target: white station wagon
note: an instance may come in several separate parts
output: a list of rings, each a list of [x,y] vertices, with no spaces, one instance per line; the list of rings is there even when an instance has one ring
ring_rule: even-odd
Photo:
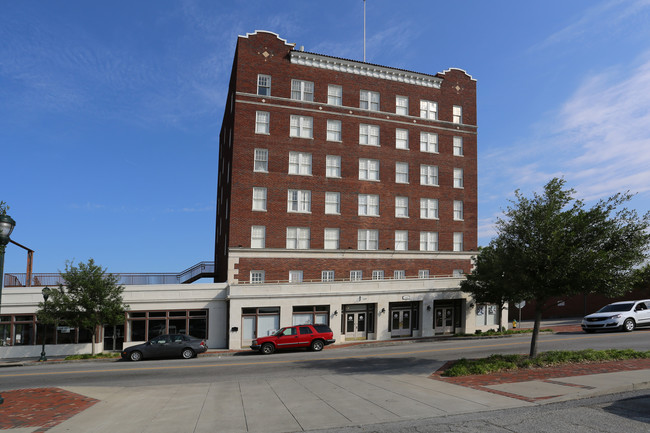
[[[599,330],[612,329],[618,329],[629,332],[633,330],[637,327],[650,326],[650,299],[645,300],[629,301],[623,301],[610,304],[602,308],[595,313],[585,316],[581,324],[583,331],[589,333]]]

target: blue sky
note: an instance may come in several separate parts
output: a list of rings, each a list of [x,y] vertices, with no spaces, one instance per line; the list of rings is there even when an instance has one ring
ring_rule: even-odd
[[[140,0],[108,2],[0,1],[0,143],[1,157],[0,198],[11,206],[9,213],[18,223],[11,238],[35,251],[34,272],[56,272],[64,268],[66,260],[85,261],[91,257],[111,272],[176,272],[213,257],[219,131],[237,36],[260,30],[270,30],[307,51],[359,60],[363,58],[363,0],[209,1]],[[588,203],[626,189],[638,193],[629,205],[644,214],[650,206],[650,0],[584,0],[508,1],[458,0],[454,2],[367,0],[367,62],[434,74],[452,67],[464,69],[478,81],[479,161],[479,244],[486,245],[494,234],[493,224],[517,189],[529,195],[555,176],[563,176]],[[12,244],[6,249],[5,272],[25,272],[26,253]]]

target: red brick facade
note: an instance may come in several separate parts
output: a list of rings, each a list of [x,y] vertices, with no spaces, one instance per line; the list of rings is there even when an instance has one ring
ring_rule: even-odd
[[[449,275],[455,270],[470,271],[469,253],[477,250],[477,177],[476,82],[463,71],[455,69],[433,75],[420,74],[392,68],[298,51],[272,33],[258,32],[238,39],[220,142],[219,185],[217,213],[216,253],[217,281],[227,281],[230,253],[237,251],[258,252],[258,256],[243,258],[231,265],[239,281],[248,281],[250,270],[265,270],[266,280],[287,280],[289,270],[303,270],[304,280],[320,280],[322,270],[335,270],[337,279],[349,277],[349,270],[362,270],[364,277],[370,277],[372,270],[383,269],[388,279],[395,270],[405,270],[407,276],[417,276],[419,270],[429,270],[430,275]],[[287,227],[304,227],[310,230],[309,250],[303,257],[279,260],[272,253],[286,247]],[[344,253],[357,250],[358,229],[378,230],[378,248],[359,258]],[[311,191],[311,210],[307,213],[287,212],[289,189]],[[290,137],[290,115],[307,116],[313,119],[313,138]],[[311,175],[289,174],[289,155],[291,151],[311,154]],[[313,103],[291,99],[291,79],[313,82]],[[359,193],[379,196],[379,216],[360,216],[358,210]],[[379,160],[379,181],[359,180],[359,158]],[[379,126],[379,146],[359,145],[359,124]],[[420,164],[438,166],[438,186],[420,185]],[[437,199],[438,219],[420,219],[420,198]],[[422,231],[438,233],[438,252],[420,252],[420,235]],[[379,112],[360,108],[360,91],[379,92]],[[420,132],[438,134],[438,153],[420,152]],[[326,177],[326,155],[341,156],[341,178]],[[325,192],[340,192],[340,214],[325,214]],[[339,250],[324,250],[324,228],[339,228]],[[251,249],[251,229],[252,225],[265,227],[265,249]],[[437,102],[438,120],[428,120],[420,117],[420,100]],[[266,149],[268,153],[268,172],[254,172],[255,149]],[[266,189],[266,211],[252,211],[254,187]],[[341,121],[341,141],[327,141],[327,120]],[[257,111],[269,113],[269,134],[255,133]],[[328,84],[342,87],[342,106],[328,105]],[[408,231],[408,251],[395,251],[395,230]],[[258,74],[271,76],[270,95],[257,95]],[[396,217],[395,200],[398,196],[408,198],[408,218]],[[408,163],[408,183],[396,183],[396,162]],[[396,149],[396,129],[408,130],[408,150]],[[408,115],[396,115],[396,96],[408,97]],[[463,252],[453,252],[453,233],[463,233]],[[462,138],[463,156],[453,155],[452,145],[454,136]],[[454,220],[453,200],[463,203],[463,220]],[[462,169],[463,188],[454,188],[454,169]],[[462,123],[452,123],[453,106],[462,107]],[[312,251],[332,252],[331,258],[310,258]],[[321,66],[305,64],[301,55],[318,59]],[[348,69],[322,66],[328,63],[348,65]],[[422,76],[426,85],[414,83]]]

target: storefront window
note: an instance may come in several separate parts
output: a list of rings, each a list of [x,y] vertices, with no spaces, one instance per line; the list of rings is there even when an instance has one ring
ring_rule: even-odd
[[[208,310],[173,310],[169,311],[127,312],[127,341],[146,341],[157,336],[165,334],[174,333],[186,334],[199,338],[207,338],[208,320]]]
[[[329,305],[321,305],[317,306],[293,306],[293,318],[292,323],[293,325],[310,324],[329,324]]]

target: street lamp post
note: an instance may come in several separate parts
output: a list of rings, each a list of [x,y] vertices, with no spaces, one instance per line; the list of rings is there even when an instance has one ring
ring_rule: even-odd
[[[39,360],[40,361],[47,361],[45,349],[46,331],[46,326],[44,322],[41,326],[43,330],[42,343],[42,349],[41,356]],[[47,301],[49,297],[50,293],[50,289],[46,286],[47,287],[43,288],[42,293],[44,301],[43,308],[44,313],[46,313],[47,305]]]
[[[0,203],[0,210],[3,210],[0,214],[0,311],[1,313],[2,295],[2,291],[4,283],[4,258],[6,246],[10,240],[10,236],[16,224],[16,223],[10,216],[6,215],[6,209],[3,208],[4,202]],[[0,405],[5,401],[0,394]]]

